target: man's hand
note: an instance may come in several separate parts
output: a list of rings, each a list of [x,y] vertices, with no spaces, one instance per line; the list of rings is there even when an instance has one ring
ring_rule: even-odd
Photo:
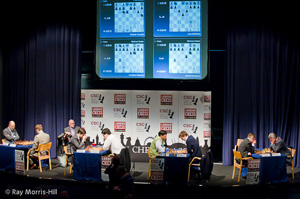
[[[112,189],[115,191],[120,191],[120,190],[119,186],[116,186]]]
[[[87,139],[87,135],[84,135],[83,137],[83,141],[85,141]]]

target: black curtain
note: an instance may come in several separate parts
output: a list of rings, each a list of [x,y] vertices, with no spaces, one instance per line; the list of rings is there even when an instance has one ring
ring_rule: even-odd
[[[274,132],[286,142],[287,146],[292,146],[297,150],[295,160],[296,166],[300,167],[300,161],[299,145],[300,139],[299,135],[300,129],[300,50],[299,30],[296,25],[299,18],[299,12],[295,10],[296,4],[289,3],[285,4],[275,4],[275,2],[270,2],[252,1],[247,4],[243,3],[233,3],[229,1],[227,9],[227,19],[228,23],[227,36],[227,67],[225,71],[224,108],[223,156],[223,161],[224,165],[232,165],[233,161],[233,154],[232,150],[238,138],[246,138],[248,133],[252,132],[256,134],[257,142],[257,147],[263,148],[271,146],[268,139],[268,133]]]
[[[57,135],[63,132],[63,128],[68,126],[68,119],[73,118],[78,126],[80,126],[80,89],[81,68],[80,64],[81,46],[81,33],[79,24],[72,22],[77,20],[69,18],[71,14],[66,5],[62,6],[56,8],[53,4],[38,5],[32,5],[25,3],[23,8],[14,12],[18,16],[16,21],[10,20],[3,26],[5,31],[2,37],[4,41],[3,50],[3,60],[4,64],[3,71],[3,80],[4,84],[3,95],[3,118],[1,122],[6,126],[10,120],[16,121],[16,128],[20,135],[21,139],[32,140],[36,134],[34,128],[35,124],[42,124],[44,132],[48,133],[52,142],[51,157],[56,157]],[[68,8],[72,10],[73,6]]]

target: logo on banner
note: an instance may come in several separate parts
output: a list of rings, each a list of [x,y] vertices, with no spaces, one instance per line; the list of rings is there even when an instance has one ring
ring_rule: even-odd
[[[136,95],[137,104],[148,104],[149,106],[151,98],[152,97],[150,97],[147,95],[141,94],[137,94],[139,95]]]
[[[196,119],[197,117],[197,109],[195,108],[185,108],[184,111],[184,119]]]
[[[126,94],[114,94],[114,104],[126,104]]]
[[[211,137],[211,132],[209,131],[203,131],[203,135],[205,138],[210,137]]]
[[[101,166],[103,166],[107,167],[111,165],[112,163],[112,161],[113,157],[103,156],[101,156]]]
[[[103,107],[92,107],[92,117],[95,118],[103,118]]]
[[[85,124],[85,120],[81,119],[81,126],[84,126]]]
[[[195,135],[198,129],[198,125],[197,127],[195,124],[183,124],[183,129],[189,132],[190,131],[194,133]]]
[[[164,130],[165,131],[169,134],[170,133],[171,135],[172,131],[172,123],[160,123],[160,130]]]
[[[167,95],[164,94],[160,95],[160,104],[163,105],[172,105],[173,103],[173,95]]]
[[[126,132],[126,122],[120,121],[115,121],[114,124],[114,131],[117,132]]]
[[[137,108],[137,119],[149,119],[149,108]]]
[[[99,121],[91,121],[91,130],[94,131],[98,132],[100,129],[102,132],[103,128],[104,130],[105,124]]]
[[[170,109],[160,109],[160,119],[173,119],[174,113],[175,112]]]
[[[85,117],[85,110],[81,110],[81,117]]]
[[[85,107],[85,103],[81,102],[81,106],[83,110]]]
[[[123,118],[121,117],[126,118],[127,114],[127,110],[126,110],[123,108],[113,108],[114,118]]]
[[[204,95],[204,102],[207,102],[205,103],[210,102],[211,102],[211,95]]]
[[[204,105],[204,112],[210,112],[211,110],[211,105]]]
[[[81,100],[85,100],[85,93],[81,93]]]
[[[100,94],[94,94],[96,93],[92,94],[91,95],[91,103],[96,103],[99,104],[97,103],[103,104],[104,100],[104,96]]]
[[[211,118],[211,113],[204,113],[204,120],[210,120]]]
[[[195,105],[196,106],[198,104],[199,98],[195,97],[197,96],[189,95],[184,95],[183,97],[184,101],[184,105]]]
[[[149,131],[151,127],[151,125],[147,123],[139,122],[137,123],[136,124],[136,132],[149,132]]]

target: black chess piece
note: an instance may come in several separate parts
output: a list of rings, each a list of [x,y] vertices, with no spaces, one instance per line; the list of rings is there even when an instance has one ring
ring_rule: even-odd
[[[126,118],[127,112],[126,110],[123,116],[125,118]]]
[[[169,118],[172,119],[173,119],[174,112],[173,111]]]
[[[146,131],[147,132],[149,132],[150,128],[150,125],[148,125],[148,127]]]
[[[197,97],[194,103],[194,105],[197,105],[198,98]]]
[[[146,103],[147,104],[149,104],[151,97],[149,97]]]
[[[193,132],[194,133],[196,134],[198,127],[196,126]]]

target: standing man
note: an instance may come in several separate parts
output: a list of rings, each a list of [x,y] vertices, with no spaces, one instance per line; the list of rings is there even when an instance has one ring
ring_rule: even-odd
[[[150,146],[150,156],[158,156],[160,153],[165,152],[165,147],[164,142],[166,141],[167,137],[167,132],[163,130],[161,130],[160,132],[159,130],[158,136],[155,137]]]
[[[43,132],[43,129],[41,124],[37,124],[35,127],[35,130],[37,134],[34,138],[33,145],[33,147],[31,149],[29,159],[30,169],[32,169],[36,167],[36,165],[33,160],[34,157],[36,159],[38,156],[38,152],[36,151],[38,148],[40,144],[46,144],[50,142],[50,136],[47,134]],[[43,153],[42,151],[41,153]]]
[[[10,121],[8,125],[8,127],[3,130],[3,134],[5,141],[5,143],[11,143],[16,142],[20,138],[16,129],[15,128],[15,123],[14,121]]]
[[[64,133],[68,135],[69,136],[77,136],[78,130],[81,128],[77,126],[75,126],[75,121],[72,119],[70,119],[68,125],[69,123],[69,126],[65,128],[64,129]]]
[[[276,153],[280,153],[285,155],[287,156],[291,156],[291,151],[286,147],[286,143],[284,142],[282,138],[278,137],[277,137],[275,133],[270,133],[268,137],[271,143],[270,149]],[[290,164],[291,160],[292,159],[288,158],[286,160],[288,164],[289,162]]]
[[[193,136],[189,135],[188,135],[186,131],[181,131],[179,135],[179,139],[180,138],[184,141],[186,141],[187,147],[187,151],[190,155],[191,160],[195,157],[200,157],[201,159],[202,155],[202,152],[201,152],[199,144]]]

